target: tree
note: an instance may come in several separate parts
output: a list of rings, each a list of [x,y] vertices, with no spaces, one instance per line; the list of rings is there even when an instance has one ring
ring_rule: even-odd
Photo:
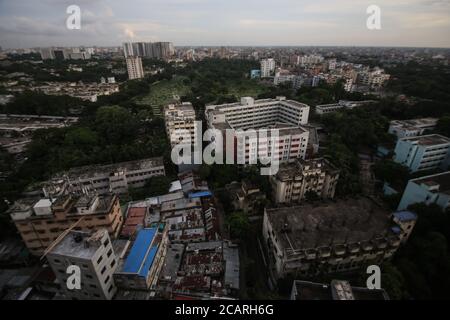
[[[448,115],[439,119],[435,129],[437,133],[438,133],[445,136],[450,137],[450,116]]]
[[[229,228],[230,228],[231,236],[235,238],[242,239],[247,235],[250,229],[250,223],[246,214],[241,211],[236,211],[226,217],[226,223]]]

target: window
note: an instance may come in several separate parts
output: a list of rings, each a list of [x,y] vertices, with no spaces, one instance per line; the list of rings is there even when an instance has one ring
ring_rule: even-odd
[[[110,249],[107,254],[108,259],[110,257],[112,253],[112,249]]]
[[[113,267],[116,263],[116,262],[114,259],[111,263],[111,267]]]
[[[110,281],[110,276],[108,275],[104,282],[105,284],[108,283],[109,279]]]
[[[109,239],[106,239],[104,243],[103,241],[103,246],[106,247],[109,243]]]
[[[101,255],[97,261],[97,264],[100,264],[103,259],[103,255],[102,257]]]
[[[104,274],[106,270],[106,266],[104,266],[101,271],[102,276]]]

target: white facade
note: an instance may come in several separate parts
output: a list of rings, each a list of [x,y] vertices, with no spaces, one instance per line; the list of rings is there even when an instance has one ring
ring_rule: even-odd
[[[172,147],[179,143],[180,139],[186,141],[190,141],[191,145],[195,145],[197,141],[196,136],[197,127],[195,111],[191,103],[185,102],[181,104],[172,104],[167,106],[164,111],[166,130],[168,137]]]
[[[79,300],[111,300],[117,290],[113,280],[113,274],[118,264],[118,258],[115,253],[107,231],[104,228],[92,234],[75,231],[71,231],[64,236],[47,254],[47,259],[61,286],[62,293],[68,298]],[[70,266],[78,267],[80,271],[80,289],[69,288],[67,284],[69,278],[73,273],[73,271],[67,272]]]
[[[271,58],[269,59],[267,59],[261,60],[261,78],[266,78],[272,76],[274,71],[275,71],[275,60]]]
[[[423,135],[426,131],[430,131],[434,129],[437,123],[438,119],[434,118],[421,118],[423,119],[401,120],[395,120],[391,121],[388,132],[397,136],[397,138],[402,138],[413,137]]]
[[[206,106],[205,115],[209,127],[218,129],[224,131],[227,129],[235,130],[237,157],[238,163],[251,163],[256,159],[258,154],[275,158],[284,161],[297,158],[305,158],[309,135],[309,131],[300,126],[308,123],[309,106],[292,100],[287,100],[283,97],[272,99],[255,100],[250,97],[243,97],[240,103]],[[260,135],[255,131],[253,137],[251,137],[251,132],[242,132],[250,129],[267,129],[268,136],[264,137]],[[277,129],[280,136],[271,135],[270,129]]]
[[[422,136],[398,139],[394,152],[395,154],[394,161],[408,167],[413,172],[429,170],[440,168],[446,170],[450,164],[450,139],[441,135],[434,134]]]
[[[143,78],[144,77],[144,73],[142,65],[142,61],[140,57],[130,56],[126,58],[126,60],[128,75],[130,80]]]

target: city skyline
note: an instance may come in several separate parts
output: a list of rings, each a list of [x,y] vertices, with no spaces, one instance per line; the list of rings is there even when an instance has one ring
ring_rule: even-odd
[[[80,45],[117,46],[126,41],[169,41],[178,46],[360,46],[382,47],[386,46],[409,47],[450,47],[450,1],[440,0],[401,0],[394,3],[384,0],[337,1],[323,0],[314,2],[286,0],[276,2],[262,1],[230,1],[224,2],[201,0],[190,0],[148,1],[136,0],[125,3],[113,0],[79,1],[54,0],[26,1],[0,1],[0,45],[4,48],[22,48],[48,46],[76,46]],[[66,8],[74,3],[81,8],[81,30],[68,30],[65,25],[67,17]],[[366,12],[367,7],[374,4],[381,8],[381,30],[367,30],[366,21],[369,16]]]

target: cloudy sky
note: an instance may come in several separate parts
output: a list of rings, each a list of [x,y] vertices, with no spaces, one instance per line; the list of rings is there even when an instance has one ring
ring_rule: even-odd
[[[103,45],[118,45],[124,41],[170,41],[177,45],[339,45],[450,47],[450,0],[234,0],[0,0],[0,45],[4,48],[19,48],[41,46]],[[81,8],[81,30],[68,30],[65,23],[67,18],[66,8],[74,3]],[[381,7],[381,30],[368,30],[366,26],[367,15],[366,10],[371,3]]]

